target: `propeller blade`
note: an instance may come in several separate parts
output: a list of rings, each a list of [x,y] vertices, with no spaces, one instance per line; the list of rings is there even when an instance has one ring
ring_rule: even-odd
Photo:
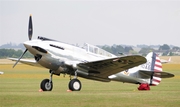
[[[16,62],[13,67],[14,68],[19,61],[27,51],[29,49],[26,49]]]
[[[30,41],[32,38],[33,30],[32,19],[32,15],[30,15],[29,20],[28,35]]]

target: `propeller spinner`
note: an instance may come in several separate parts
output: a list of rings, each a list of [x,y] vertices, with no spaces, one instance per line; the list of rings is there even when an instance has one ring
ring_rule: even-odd
[[[29,20],[28,34],[29,41],[30,40],[32,39],[33,29],[32,19],[32,15],[30,15]],[[27,51],[29,49],[26,49],[23,53],[18,59],[14,65],[13,64],[13,68],[16,66],[19,61]]]

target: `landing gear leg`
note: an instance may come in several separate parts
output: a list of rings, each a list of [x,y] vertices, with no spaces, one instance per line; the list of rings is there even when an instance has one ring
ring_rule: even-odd
[[[45,79],[41,82],[40,87],[43,91],[51,91],[53,87],[52,76],[53,78],[53,71],[50,71],[51,75],[50,74],[50,79]]]
[[[75,74],[74,79],[71,79],[69,83],[69,89],[72,91],[80,91],[82,86],[81,83],[77,78],[77,72],[75,72]]]

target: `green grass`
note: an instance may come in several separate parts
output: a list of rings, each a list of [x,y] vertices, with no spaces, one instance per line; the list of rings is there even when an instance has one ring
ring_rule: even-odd
[[[107,83],[89,80],[80,78],[82,85],[82,90],[78,92],[67,92],[69,80],[69,76],[67,74],[64,78],[62,74],[60,77],[56,76],[53,76],[53,84],[54,86],[52,92],[39,92],[39,86],[42,79],[49,78],[48,70],[40,68],[18,64],[13,70],[11,65],[0,65],[0,71],[4,71],[4,75],[0,75],[0,107],[27,107],[25,106],[32,107],[50,107],[48,106],[54,107],[58,106],[59,107],[114,107],[162,107],[179,107],[180,103],[180,64],[168,64],[163,66],[166,70],[176,75],[174,78],[163,79],[160,85],[152,87],[150,91],[138,91],[137,89],[138,85],[131,84],[118,82],[113,82]],[[172,71],[171,69],[172,66]]]

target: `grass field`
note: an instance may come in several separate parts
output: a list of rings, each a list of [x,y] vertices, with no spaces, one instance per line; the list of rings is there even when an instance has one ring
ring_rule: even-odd
[[[174,78],[163,79],[160,85],[152,87],[150,91],[138,91],[137,89],[138,85],[131,84],[118,82],[114,82],[106,83],[89,80],[84,79],[80,78],[82,85],[82,90],[78,92],[67,92],[69,80],[69,76],[67,75],[64,77],[62,74],[60,77],[56,76],[53,77],[53,84],[54,84],[52,92],[39,92],[39,86],[41,81],[45,78],[49,78],[48,70],[42,68],[34,67],[22,64],[18,64],[15,68],[12,68],[12,64],[9,64],[0,64],[0,71],[4,71],[4,75],[0,75],[0,107],[27,107],[25,106],[32,107],[50,107],[48,106],[55,107],[57,106],[62,107],[120,107],[168,107],[179,107],[180,103],[180,63],[174,63],[164,64],[163,67],[164,71],[167,71],[176,75]]]

